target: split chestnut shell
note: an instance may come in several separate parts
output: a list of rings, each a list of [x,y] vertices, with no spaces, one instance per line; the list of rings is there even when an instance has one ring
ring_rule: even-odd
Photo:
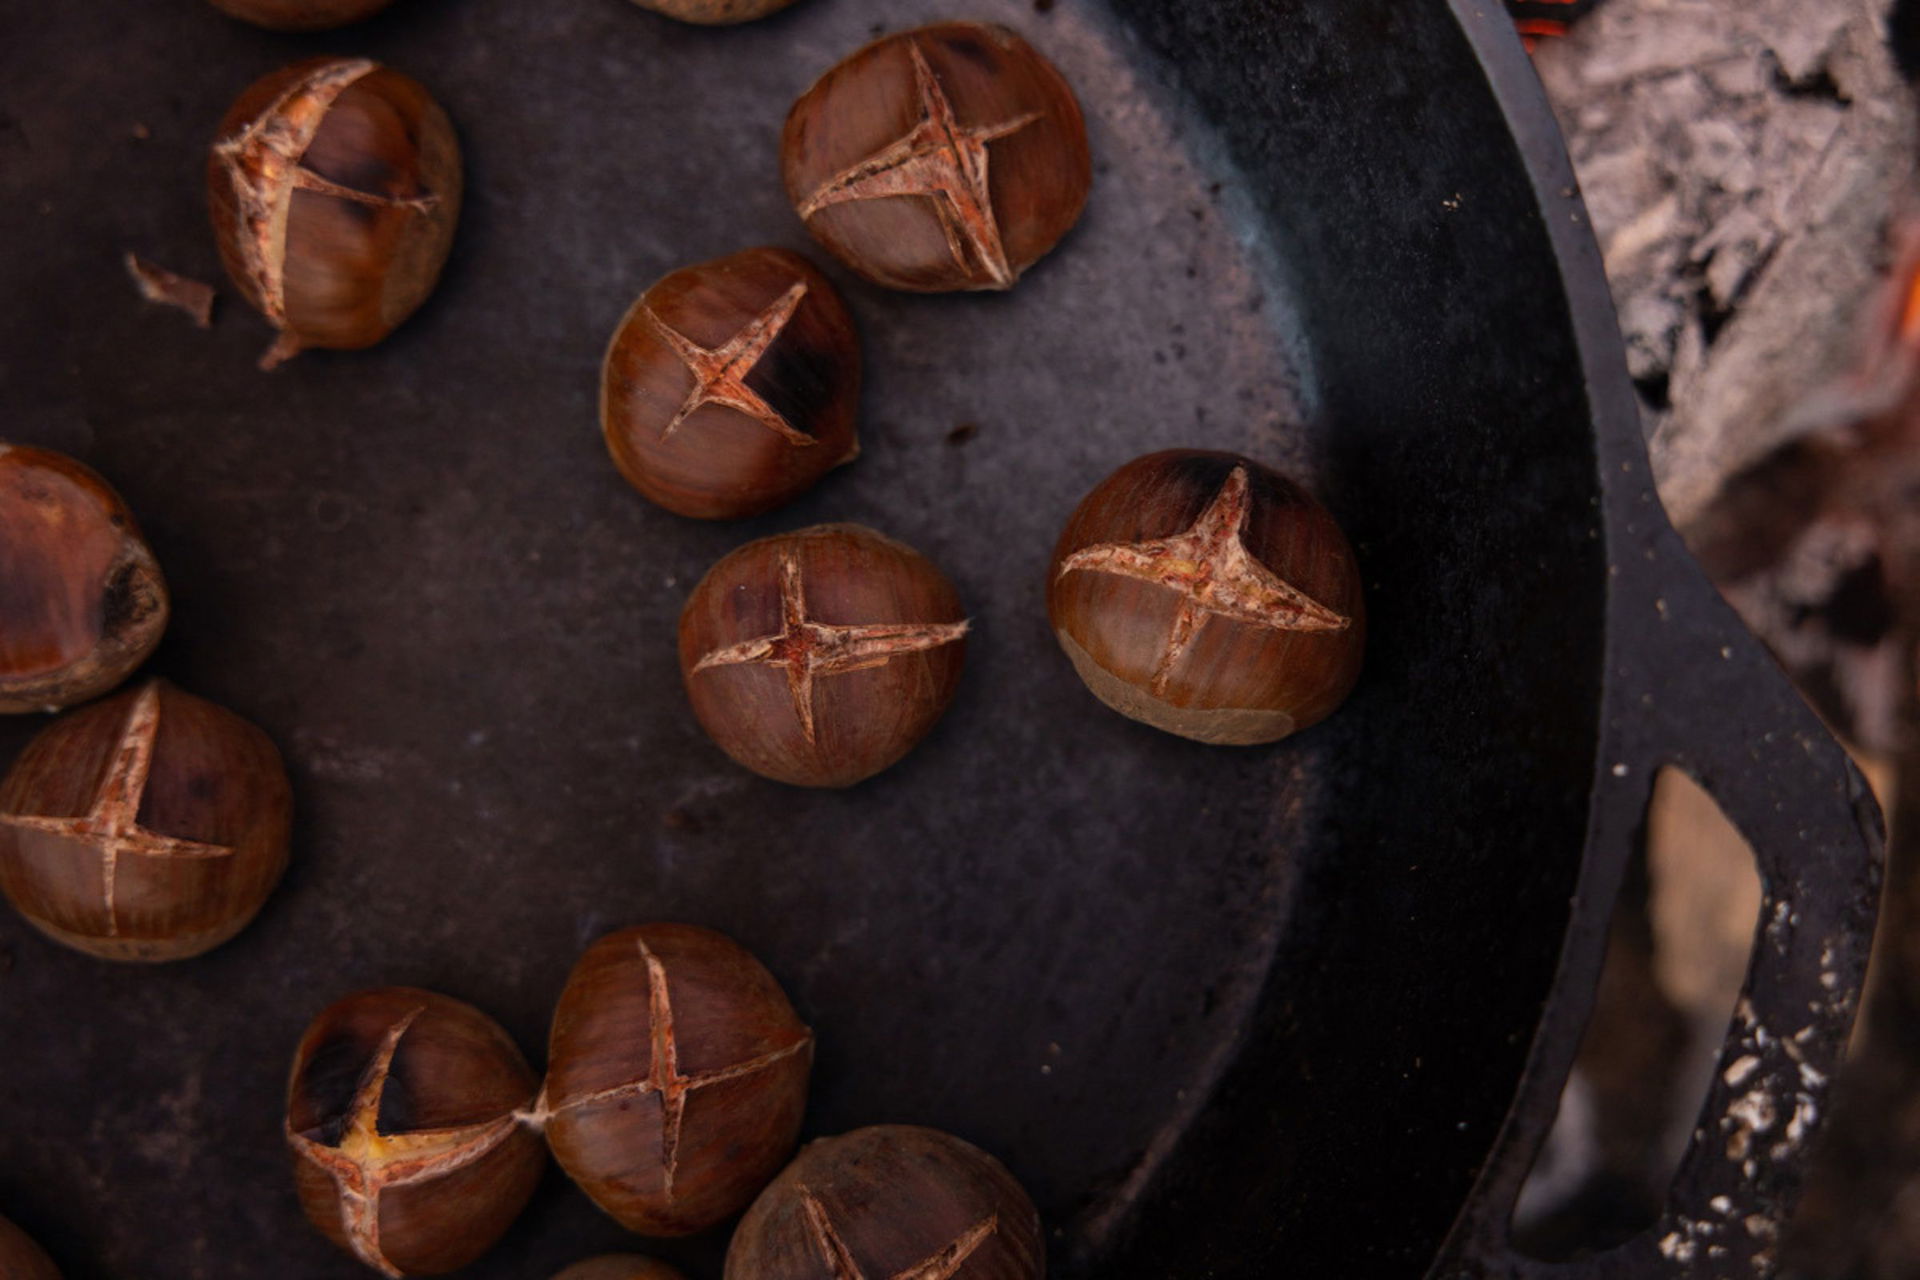
[[[451,122],[423,88],[408,77],[365,59],[319,58],[276,71],[247,88],[226,116],[209,158],[207,177],[212,221],[225,267],[243,296],[281,332],[261,364],[267,368],[307,347],[355,349],[377,344],[413,313],[432,291],[451,246],[462,194],[461,160]]]
[[[1330,514],[1292,480],[1249,459],[1228,453],[1176,450],[1137,458],[1101,483],[1075,510],[1056,546],[1046,583],[1049,613],[1057,638],[1090,690],[1116,711],[1172,733],[1209,743],[1250,744],[1274,741],[1320,721],[1344,700],[1359,675],[1366,625],[1360,578],[1352,549]]]
[[[310,1221],[339,1247],[386,1276],[437,1275],[466,1266],[492,1247],[527,1203],[546,1165],[534,1112],[538,1082],[517,1047],[498,1023],[466,1003],[428,991],[395,987],[360,992],[340,1000],[317,1016],[298,1045],[288,1088],[286,1126],[300,1199]]]

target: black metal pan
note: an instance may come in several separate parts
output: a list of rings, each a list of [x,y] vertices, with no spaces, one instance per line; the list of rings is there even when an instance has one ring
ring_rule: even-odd
[[[1503,1228],[1584,1023],[1614,893],[1657,767],[1676,762],[1703,781],[1759,850],[1767,905],[1745,1007],[1665,1221],[1621,1251],[1561,1275],[1751,1274],[1789,1202],[1857,987],[1877,883],[1878,828],[1858,778],[1685,558],[1653,496],[1594,247],[1538,85],[1494,5],[1303,0],[972,2],[963,15],[1011,22],[1059,62],[1086,102],[1099,173],[1085,224],[1010,296],[921,299],[846,283],[870,356],[864,457],[784,513],[730,527],[684,523],[637,500],[600,452],[593,409],[601,345],[637,291],[667,269],[762,241],[809,248],[777,183],[777,128],[792,97],[869,33],[943,15],[880,0],[816,0],[739,31],[686,30],[612,0],[407,0],[362,28],[298,40],[243,29],[195,2],[0,3],[0,376],[7,436],[72,451],[104,470],[139,512],[174,585],[178,614],[156,669],[263,724],[288,752],[301,812],[292,874],[253,928],[205,959],[149,970],[96,964],[0,920],[0,1209],[42,1236],[73,1277],[225,1280],[355,1275],[299,1217],[279,1133],[285,1065],[305,1020],[340,993],[377,982],[428,985],[488,1008],[535,1057],[566,969],[593,936],[647,918],[717,925],[762,954],[820,1035],[810,1132],[902,1120],[947,1127],[1001,1154],[1037,1196],[1059,1275],[1529,1275]],[[1084,490],[1133,454],[1184,444],[1243,450],[1294,472],[1326,498],[1354,537],[1369,588],[1369,667],[1349,707],[1274,749],[1210,750],[1117,719],[1083,691],[1045,628],[1040,579],[1058,526]],[[231,302],[211,335],[135,301],[118,262],[128,248],[209,279],[218,271],[198,192],[202,149],[230,98],[259,73],[316,50],[371,54],[424,80],[462,128],[471,191],[455,259],[430,306],[381,349],[253,371],[267,331]],[[800,793],[744,776],[702,738],[678,686],[672,629],[686,589],[744,539],[833,518],[869,522],[922,548],[955,578],[978,625],[957,707],[905,764],[848,794]],[[532,1277],[626,1240],[555,1174],[477,1278]],[[1731,1159],[1728,1140],[1763,1100],[1774,1119]],[[719,1240],[665,1251],[712,1277]],[[0,761],[35,727],[0,725]]]

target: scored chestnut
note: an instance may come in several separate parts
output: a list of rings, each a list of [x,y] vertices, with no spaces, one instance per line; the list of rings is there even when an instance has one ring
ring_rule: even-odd
[[[964,1141],[935,1130],[909,1126],[877,1126],[810,1143],[753,1204],[739,1224],[725,1258],[725,1280],[896,1280],[900,1277],[965,1277],[969,1280],[1037,1280],[1044,1274],[1044,1245],[1038,1213],[1022,1187],[996,1159]]]
[[[464,1002],[425,990],[395,987],[360,992],[338,1001],[315,1017],[298,1046],[289,1083],[285,1126],[300,1200],[308,1219],[334,1243],[385,1276],[438,1275],[468,1265],[496,1243],[531,1197],[546,1162],[535,1109],[538,1081],[517,1047],[496,1021]]]
[[[290,784],[278,750],[262,731],[233,713],[158,680],[63,715],[30,741],[0,784],[0,891],[29,922],[53,939],[100,958],[133,961],[166,961],[198,955],[231,938],[255,916],[286,869],[291,821]]]
[[[740,1211],[779,1169],[794,1149],[805,1103],[814,1039],[771,974],[747,951],[721,934],[691,925],[655,924],[619,930],[590,946],[570,975],[554,1015],[549,1047],[546,1137],[561,1166],[599,1207],[631,1231],[650,1236],[679,1236],[703,1230]]]
[[[753,21],[789,7],[796,0],[634,0],[642,7],[686,23],[705,25],[729,25]]]
[[[96,697],[121,683],[156,647],[169,619],[169,598],[159,567],[121,498],[100,475],[74,459],[52,451],[0,442],[0,715],[57,709]]]
[[[16,1225],[0,1216],[0,1280],[61,1280],[60,1273],[46,1254],[35,1241]],[[618,1276],[610,1276],[604,1280],[618,1280]]]
[[[1359,572],[1349,544],[1329,513],[1298,485],[1257,462],[1231,453],[1173,450],[1135,459],[1097,486],[1074,511],[1054,551],[1048,575],[1048,611],[1056,636],[1089,689],[1116,711],[1166,731],[1211,744],[1251,744],[1275,741],[1321,720],[1343,701],[1358,677],[1364,643],[1364,610]]]
[[[719,561],[693,590],[678,624],[681,667],[695,715],[711,738],[738,763],[768,778],[802,787],[846,787],[866,779],[899,761],[928,733],[949,705],[959,683],[969,625],[953,585],[929,560],[897,541],[856,524],[822,525],[749,543]]]
[[[637,1255],[606,1255],[577,1263],[556,1274],[551,1280],[685,1280],[680,1272],[664,1263]]]
[[[812,234],[845,264],[875,283],[908,291],[1006,290],[1078,222],[1091,187],[1091,164],[1083,115],[1070,87],[1055,67],[1013,31],[991,24],[954,21],[877,39],[831,69],[795,103],[787,120],[781,150],[786,191]]]
[[[614,461],[626,479],[648,499],[681,515],[710,519],[748,517],[784,504],[856,455],[861,352],[850,314],[829,280],[803,258],[783,249],[759,248],[674,272],[652,286],[629,310],[610,343],[603,365],[601,405],[602,434]]]
[[[365,59],[317,58],[273,72],[246,89],[225,117],[208,160],[207,183],[212,220],[224,265],[240,292],[281,334],[260,362],[268,369],[306,348],[359,349],[378,343],[414,312],[432,291],[449,252],[461,203],[462,173],[457,139],[444,112],[415,80]]]
[[[394,0],[210,0],[214,6],[229,15],[269,29],[281,31],[316,31],[334,28],[362,20],[387,7]]]

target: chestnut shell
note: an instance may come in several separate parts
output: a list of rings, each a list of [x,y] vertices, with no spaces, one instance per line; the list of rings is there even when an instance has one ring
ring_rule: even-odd
[[[299,1197],[310,1222],[341,1248],[387,1276],[441,1274],[468,1265],[492,1247],[531,1197],[545,1164],[545,1152],[530,1117],[539,1083],[519,1050],[498,1023],[468,1004],[430,991],[398,987],[356,992],[317,1015],[298,1044],[288,1086],[286,1124]]]
[[[233,713],[155,679],[131,690],[63,715],[30,741],[0,784],[0,891],[31,924],[59,942],[102,958],[135,961],[174,960],[203,953],[238,933],[257,913],[286,869],[291,821],[290,784],[278,750],[262,731]]]
[[[430,295],[450,250],[461,203],[462,175],[458,144],[450,121],[421,85],[400,73],[363,59],[315,58],[270,73],[245,90],[224,118],[206,168],[210,212],[223,262],[236,287],[282,334],[263,362],[267,368],[306,347],[357,349],[382,341]]]
[[[634,0],[641,7],[683,22],[702,25],[730,25],[754,21],[789,7],[796,0]]]
[[[0,1280],[61,1280],[60,1273],[46,1254],[31,1237],[16,1225],[0,1216]],[[617,1276],[605,1280],[620,1280]]]
[[[920,292],[1011,288],[1023,272],[1054,248],[1079,219],[1091,188],[1091,162],[1082,112],[1068,83],[1048,60],[1012,30],[992,24],[953,21],[876,39],[831,69],[795,103],[786,122],[782,145],[783,176],[788,195],[813,235],[849,267],[881,286]],[[984,148],[985,162],[977,166],[964,157]]]
[[[1038,1214],[1023,1188],[996,1159],[966,1142],[937,1130],[908,1126],[876,1126],[811,1143],[756,1200],[738,1226],[726,1256],[725,1280],[880,1280],[902,1276],[953,1276],[968,1280],[1038,1280],[1044,1273],[1044,1243]]]
[[[209,0],[214,6],[229,15],[268,29],[283,31],[315,31],[329,29],[360,21],[388,7],[394,0]]]
[[[895,764],[928,734],[953,700],[964,662],[967,622],[954,586],[929,560],[905,545],[863,526],[834,523],[750,542],[715,564],[691,593],[678,625],[681,667],[695,715],[712,739],[739,764],[773,780],[809,787],[849,787]]]
[[[805,1104],[814,1041],[771,974],[749,952],[719,933],[690,925],[652,924],[622,930],[596,941],[575,965],[555,1011],[549,1046],[547,1141],[564,1169],[597,1205],[629,1230],[648,1236],[679,1236],[703,1230],[740,1211],[778,1170],[794,1149]]]
[[[74,459],[52,451],[0,442],[0,715],[56,709],[94,698],[121,683],[156,648],[169,619],[170,601],[159,567],[121,498],[100,475]]]
[[[677,514],[704,519],[739,518],[766,512],[789,501],[858,454],[857,427],[861,373],[859,341],[851,315],[829,280],[802,257],[784,249],[757,248],[673,272],[653,285],[630,309],[609,344],[602,371],[601,420],[604,440],[620,472],[647,498]],[[728,362],[703,380],[688,363],[705,357]]]
[[[1250,744],[1274,741],[1322,720],[1344,700],[1358,678],[1364,647],[1365,613],[1359,572],[1352,550],[1331,515],[1302,488],[1271,468],[1231,453],[1172,450],[1135,459],[1097,486],[1072,514],[1057,544],[1047,576],[1048,611],[1057,638],[1091,691],[1120,713],[1179,735],[1210,743]],[[1260,621],[1235,611],[1231,594],[1243,587],[1266,613]],[[1195,557],[1193,538],[1210,531],[1216,540],[1203,565]],[[1273,596],[1285,590],[1295,598],[1276,604]],[[1104,555],[1108,569],[1088,567]]]

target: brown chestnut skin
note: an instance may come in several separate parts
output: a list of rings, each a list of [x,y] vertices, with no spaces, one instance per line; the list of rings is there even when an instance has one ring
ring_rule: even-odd
[[[850,313],[828,279],[798,254],[775,248],[757,248],[674,272],[653,285],[629,310],[610,343],[603,365],[601,407],[603,437],[618,469],[646,498],[678,514],[706,520],[752,516],[785,504],[858,455],[857,426],[861,372],[859,342]]]
[[[681,1236],[709,1228],[741,1210],[792,1154],[804,1110],[814,1039],[771,974],[746,950],[717,932],[684,924],[650,924],[617,931],[590,946],[571,974],[556,1009],[549,1045],[547,1138],[560,1165],[599,1207],[631,1231],[648,1236]]]
[[[635,0],[641,7],[686,23],[702,25],[730,25],[754,21],[789,7],[796,0]]]
[[[210,0],[214,7],[229,15],[268,29],[293,32],[326,30],[358,22],[386,8],[394,0]]]
[[[59,1272],[45,1252],[16,1225],[4,1218],[0,1218],[0,1280],[61,1280]],[[610,1276],[606,1280],[618,1280]]]
[[[288,1088],[286,1128],[300,1201],[310,1221],[338,1246],[385,1276],[438,1275],[466,1266],[490,1249],[526,1205],[546,1165],[536,1111],[537,1079],[517,1047],[497,1022],[469,1004],[429,991],[397,987],[356,992],[318,1014],[298,1045]]]
[[[148,657],[161,638],[169,618],[170,601],[159,567],[121,498],[100,475],[74,459],[52,451],[0,442],[0,715],[52,710],[86,701],[117,686]]]
[[[228,111],[209,156],[207,182],[212,222],[225,268],[242,295],[281,333],[260,363],[268,369],[306,348],[359,349],[378,343],[414,312],[432,291],[451,247],[463,192],[458,142],[447,116],[416,81],[365,59],[318,58],[273,72],[248,88]]]
[[[1272,742],[1320,721],[1344,700],[1358,677],[1364,646],[1365,620],[1360,577],[1352,549],[1330,514],[1296,483],[1250,459],[1228,453],[1176,449],[1135,459],[1100,484],[1074,511],[1055,549],[1048,575],[1047,606],[1057,638],[1088,687],[1115,711],[1167,731],[1206,743],[1243,745]]]
[[[830,70],[794,104],[785,126],[781,156],[787,193],[812,234],[846,265],[875,283],[906,291],[1006,290],[1078,222],[1091,188],[1091,164],[1084,119],[1071,88],[1053,65],[1013,31],[996,25],[960,22],[925,27],[877,39]]]
[[[1044,1245],[1038,1213],[1022,1187],[997,1160],[964,1141],[935,1130],[909,1126],[877,1126],[810,1143],[753,1204],[739,1224],[725,1259],[725,1280],[947,1280],[1038,1280],[1044,1273]]]
[[[291,819],[290,783],[279,753],[265,733],[233,713],[157,679],[61,716],[30,741],[0,784],[0,891],[33,926],[58,941],[104,960],[164,962],[201,954],[234,936],[256,915],[287,867]]]
[[[895,764],[926,736],[951,702],[960,679],[969,625],[953,585],[929,560],[903,544],[859,525],[833,523],[751,542],[719,561],[696,586],[682,612],[679,629],[681,667],[695,715],[710,737],[737,763],[770,779],[804,787],[849,787]]]
[[[551,1280],[685,1280],[680,1272],[664,1263],[637,1255],[606,1255],[577,1263],[556,1274]]]

